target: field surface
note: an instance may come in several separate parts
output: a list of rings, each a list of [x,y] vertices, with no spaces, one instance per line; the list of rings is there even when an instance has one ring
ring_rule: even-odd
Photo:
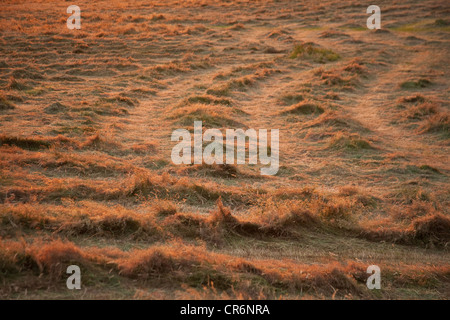
[[[72,1],[1,1],[0,18],[0,299],[450,299],[450,163],[449,158],[450,2],[446,1],[292,1],[211,1],[76,1],[81,10],[81,30],[68,30],[66,9]],[[203,121],[203,129],[280,129],[279,172],[273,176],[260,175],[261,164],[176,165],[171,161],[172,131],[183,128],[193,131],[194,120]],[[367,29],[367,6],[374,4],[381,8],[381,30]],[[82,290],[67,290],[68,265],[81,267]],[[381,268],[381,290],[367,289],[367,267],[374,264]]]

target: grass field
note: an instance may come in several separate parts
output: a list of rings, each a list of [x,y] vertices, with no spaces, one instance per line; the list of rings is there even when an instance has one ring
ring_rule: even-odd
[[[126,1],[3,1],[0,15],[0,299],[450,299],[450,164],[449,157],[450,3],[446,1],[312,1],[192,0]],[[280,169],[275,176],[260,176],[261,165],[173,165],[171,131],[181,128],[192,130],[194,120],[202,120],[205,128],[259,128],[280,130]],[[66,267],[73,264],[81,267],[82,290],[66,289]],[[366,8],[374,3],[381,8],[381,30],[368,30]],[[368,290],[366,267],[377,264],[381,270],[381,290]],[[69,30],[66,25],[70,3],[81,7],[81,30]]]

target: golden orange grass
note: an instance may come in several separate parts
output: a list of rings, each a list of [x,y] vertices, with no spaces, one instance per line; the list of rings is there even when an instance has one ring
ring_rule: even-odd
[[[56,46],[42,51],[35,40],[23,45],[19,41],[1,42],[12,52],[0,65],[8,74],[4,79],[5,97],[17,107],[3,112],[0,168],[2,234],[15,239],[26,233],[29,243],[2,242],[0,260],[17,272],[32,272],[37,280],[62,271],[61,262],[79,260],[92,272],[112,272],[152,282],[166,274],[158,266],[167,264],[170,270],[182,269],[173,283],[179,296],[186,292],[203,297],[236,297],[241,298],[280,297],[280,288],[290,297],[298,297],[302,289],[314,297],[365,297],[359,290],[367,276],[362,264],[354,272],[347,269],[346,261],[333,263],[319,255],[313,258],[319,265],[309,266],[288,261],[264,261],[217,255],[204,248],[168,244],[128,252],[115,248],[84,247],[61,241],[32,242],[34,238],[50,239],[58,236],[70,238],[78,243],[147,246],[155,240],[179,237],[191,242],[203,241],[211,248],[227,248],[229,241],[261,241],[300,244],[298,234],[310,234],[322,242],[322,237],[345,234],[341,244],[352,248],[355,236],[377,241],[407,244],[415,256],[429,254],[422,247],[439,246],[438,255],[448,246],[448,216],[443,208],[447,194],[428,197],[425,193],[383,198],[384,193],[398,185],[390,179],[430,185],[430,189],[445,189],[446,167],[437,161],[440,174],[404,173],[370,174],[374,170],[389,163],[401,166],[417,155],[426,161],[428,154],[417,154],[413,143],[391,155],[378,154],[344,163],[342,159],[322,160],[333,167],[352,167],[354,179],[364,182],[359,167],[368,167],[367,181],[378,180],[376,194],[366,190],[367,183],[357,187],[338,187],[348,183],[346,175],[314,177],[303,164],[298,170],[305,171],[305,184],[313,181],[339,191],[335,193],[294,187],[300,183],[288,175],[269,180],[243,181],[249,177],[239,172],[231,181],[215,178],[234,174],[234,169],[194,166],[186,177],[170,165],[149,171],[144,156],[161,153],[156,144],[120,135],[151,118],[141,118],[140,110],[150,105],[177,106],[189,95],[210,99],[208,105],[229,106],[247,111],[245,123],[280,123],[286,119],[265,116],[250,104],[270,102],[271,90],[290,88],[294,94],[309,88],[308,98],[314,99],[328,91],[326,98],[339,99],[340,107],[327,105],[323,114],[302,124],[300,129],[315,129],[321,137],[329,137],[330,132],[359,133],[366,140],[372,123],[352,121],[354,96],[376,90],[375,74],[390,70],[398,50],[403,45],[401,36],[395,48],[387,42],[379,43],[387,49],[374,55],[362,50],[360,55],[373,60],[366,64],[364,58],[350,60],[355,51],[344,34],[322,33],[325,46],[342,53],[342,62],[333,63],[310,79],[312,86],[306,87],[303,62],[271,58],[277,52],[247,50],[238,39],[253,40],[253,26],[259,21],[230,2],[212,6],[228,13],[210,11],[204,25],[183,23],[194,16],[202,4],[192,1],[175,3],[168,0],[148,9],[138,0],[139,11],[130,12],[130,7],[118,2],[108,3],[106,12],[86,9],[82,15],[83,30],[69,31],[61,14],[68,5],[43,1],[31,6],[25,2],[4,6],[0,23],[4,31],[18,40],[28,37],[43,37]],[[123,104],[129,112],[120,117],[98,116],[98,126],[115,128],[116,139],[103,133],[74,138],[35,135],[24,118],[42,121],[39,129],[51,127],[46,123],[64,120],[57,115],[40,118],[32,113],[22,117],[28,106],[58,98],[68,85],[78,92],[86,93],[86,104],[98,101],[90,96],[92,91],[115,99],[111,104]],[[443,79],[431,72],[433,87],[423,88],[400,101],[411,112],[399,115],[417,120],[416,133],[426,134],[427,149],[439,148],[446,142],[429,134],[447,134],[449,121],[443,105],[434,109],[435,99],[426,90],[440,90]],[[383,272],[398,288],[407,291],[410,285],[421,293],[448,280],[446,267],[408,266],[396,261],[392,266],[382,265]],[[275,43],[280,52],[292,50],[291,39],[298,38],[297,29],[284,24],[282,28],[272,27],[254,40]],[[53,56],[56,51],[75,56],[69,63],[56,61],[54,70],[58,75],[53,81],[45,53]],[[317,4],[289,14],[307,23],[322,8]],[[71,68],[83,75],[85,63],[101,66],[89,74],[97,76],[94,81],[88,76],[71,77],[63,73]],[[133,49],[133,59],[128,50],[119,51],[114,62],[98,56],[119,44]],[[98,70],[113,68],[121,83],[107,83]],[[264,14],[275,19],[288,11],[269,3]],[[139,91],[126,91],[127,97],[143,99],[139,105],[131,100],[117,101],[124,84]],[[389,123],[389,134],[402,133],[406,140],[413,140],[401,126]],[[11,135],[16,120],[28,133],[20,138]],[[187,285],[182,278],[196,272],[200,278]],[[321,161],[325,155],[308,150],[312,161]],[[316,38],[321,31],[300,28],[301,32]],[[436,68],[419,61],[414,65],[428,71]],[[34,96],[40,87],[52,81],[43,95]],[[358,40],[358,31],[348,30],[349,40]],[[416,50],[425,57],[438,51],[421,52],[427,41]],[[412,22],[413,15],[396,20],[400,24]],[[385,297],[396,297],[396,288],[391,287]],[[369,251],[383,248],[365,241]],[[277,68],[282,68],[281,77],[271,77]],[[233,50],[246,57],[245,61],[236,59]],[[35,9],[47,12],[44,22]],[[326,26],[328,16],[316,24],[321,27]],[[380,146],[391,141],[382,134]],[[79,117],[71,110],[62,117]],[[192,47],[206,50],[184,53]],[[229,109],[216,109],[223,117]],[[7,286],[15,285],[15,281],[7,279]],[[429,34],[420,34],[421,38],[429,40]],[[392,120],[380,117],[380,124]],[[188,252],[188,265],[182,258]],[[25,66],[13,69],[16,62]],[[9,73],[18,76],[8,81]],[[180,96],[167,98],[176,91]],[[152,203],[139,206],[146,199]],[[292,126],[293,136],[299,127]],[[390,59],[379,59],[378,54]]]
[[[1,241],[0,246],[2,270],[7,271],[6,275],[21,272],[38,272],[50,277],[60,278],[68,264],[77,264],[90,272],[99,272],[99,268],[104,270],[108,269],[120,276],[148,281],[160,286],[168,282],[176,288],[185,284],[192,287],[207,286],[215,288],[219,292],[225,291],[231,293],[242,290],[242,296],[248,298],[253,294],[260,295],[262,290],[273,295],[273,287],[282,288],[284,292],[296,295],[307,293],[316,295],[335,296],[337,291],[339,297],[370,297],[370,292],[365,289],[366,271],[366,264],[354,262],[334,263],[315,265],[304,265],[290,261],[258,260],[249,261],[245,259],[207,251],[205,247],[186,245],[179,242],[143,249],[136,249],[128,252],[107,248],[81,248],[72,243],[59,240],[46,242],[34,242],[30,244],[11,241]],[[382,265],[384,276],[398,285],[426,285],[431,286],[436,279],[442,280],[450,274],[449,266],[436,267],[417,265],[413,266],[407,265]],[[262,287],[248,284],[245,280],[250,278],[263,279],[267,283]]]

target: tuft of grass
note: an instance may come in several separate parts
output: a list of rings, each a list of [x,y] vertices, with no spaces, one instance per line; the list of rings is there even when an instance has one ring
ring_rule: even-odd
[[[342,133],[338,133],[333,137],[329,143],[328,147],[329,149],[342,150],[354,151],[363,150],[369,150],[373,148],[369,141],[362,138],[358,135],[350,134],[352,135],[347,135]]]
[[[209,221],[212,225],[223,224],[228,224],[235,225],[239,224],[239,220],[231,214],[231,213],[230,209],[224,206],[220,197],[219,198],[216,202],[217,206],[217,209],[213,211],[212,212],[209,217]]]
[[[410,96],[401,98],[400,101],[402,103],[422,103],[426,101],[426,98],[423,96],[419,94],[418,94]]]
[[[49,148],[51,144],[49,143],[51,142],[41,139],[35,138],[31,138],[13,137],[4,135],[0,135],[0,145],[13,145],[23,149],[32,150],[34,151],[43,148]]]
[[[293,59],[298,58],[302,58],[312,60],[315,62],[322,63],[336,61],[340,59],[340,55],[328,49],[318,47],[311,43],[300,44],[295,46],[294,49],[290,55],[289,58]]]
[[[176,110],[168,119],[175,119],[175,122],[180,125],[192,127],[194,125],[194,121],[202,121],[203,127],[216,128],[228,128],[232,127],[237,128],[245,128],[245,125],[231,118],[224,116],[225,112],[221,112],[220,110],[210,106],[206,105],[196,104],[188,107]]]
[[[210,104],[221,105],[230,106],[232,105],[231,100],[224,98],[217,98],[212,96],[206,95],[202,95],[204,96],[194,96],[190,97],[187,99],[187,103],[192,104],[198,103],[205,104]]]
[[[267,227],[277,230],[280,234],[287,231],[289,228],[308,227],[313,227],[318,226],[319,222],[318,218],[309,211],[305,209],[296,206],[292,206],[286,210],[282,210],[279,215],[278,213],[270,223]]]
[[[426,103],[426,102],[411,107],[405,111],[405,114],[408,119],[412,119],[419,120],[430,116],[438,113],[439,112],[439,108],[437,104],[433,103]]]
[[[352,74],[364,74],[367,72],[367,68],[363,63],[360,59],[356,58],[351,61],[345,66],[344,65],[343,70]]]
[[[324,97],[325,99],[334,100],[340,100],[340,96],[337,93],[333,92],[327,92],[325,96]]]
[[[42,73],[30,67],[27,68],[20,69],[16,69],[12,72],[11,76],[14,78],[19,79],[27,79],[40,80],[44,79],[44,76],[43,78]]]
[[[308,101],[304,101],[294,105],[280,114],[282,114],[287,115],[285,114],[303,115],[318,114],[322,114],[325,110],[320,106],[314,103]]]
[[[433,116],[429,117],[418,129],[418,133],[435,133],[440,134],[443,138],[448,139],[450,138],[450,115],[447,113],[438,113]]]
[[[440,173],[442,172],[438,171],[440,170],[429,165],[425,165],[427,164],[419,166],[419,169],[432,172],[435,173],[441,174]]]
[[[221,164],[214,164],[210,165],[204,163],[200,165],[194,165],[189,167],[183,171],[190,172],[194,172],[199,175],[203,175],[213,177],[225,178],[226,179],[236,178],[241,175],[236,166],[235,165]]]
[[[173,202],[169,200],[156,200],[152,207],[155,212],[156,216],[167,216],[174,215],[178,212],[178,208],[176,204]]]
[[[156,224],[148,219],[141,218],[137,216],[132,216],[128,215],[107,215],[99,217],[81,216],[76,220],[63,223],[56,232],[68,236],[88,236],[92,235],[96,236],[111,237],[115,238],[125,236],[131,236],[134,238],[144,238],[148,240],[149,238],[158,234]]]
[[[15,105],[8,100],[7,100],[5,96],[1,94],[0,97],[0,111],[7,110],[11,110],[15,109]]]
[[[344,89],[348,89],[351,90],[356,84],[356,80],[354,75],[344,75],[342,74],[344,73],[339,70],[333,69],[335,70],[330,70],[326,71],[322,70],[320,70],[315,74],[319,75],[323,83],[324,84],[328,86],[340,87]]]
[[[0,279],[2,279],[12,275],[22,274],[24,272],[28,270],[34,271],[38,275],[40,267],[38,263],[33,255],[27,247],[23,243],[0,241]]]
[[[341,131],[339,130],[361,133],[369,131],[368,129],[364,127],[361,123],[353,119],[349,116],[345,116],[333,111],[327,111],[315,119],[310,121],[306,124],[305,128],[328,127],[336,131]]]
[[[109,116],[121,116],[126,115],[128,114],[128,110],[124,107],[118,106],[101,100],[96,102],[93,106],[87,106],[79,108],[73,109],[73,111],[75,111],[79,112],[83,115],[88,116],[94,115]]]
[[[228,86],[224,85],[222,86],[220,86],[208,89],[206,92],[208,94],[220,97],[225,96],[229,96],[230,94],[230,89]]]
[[[450,242],[450,219],[448,216],[438,212],[432,212],[424,216],[420,216],[413,219],[409,227],[403,229],[397,228],[392,228],[369,230],[363,230],[361,235],[366,238],[373,241],[386,241],[410,245],[416,245],[420,243],[424,244],[428,247],[438,247],[443,248],[447,247]]]
[[[323,31],[319,36],[321,38],[350,38],[350,36],[338,30],[334,30],[330,29],[330,30]]]
[[[120,95],[110,98],[104,98],[100,99],[100,102],[105,102],[114,103],[130,107],[134,107],[134,106],[138,105],[138,101],[139,100],[130,98]]]
[[[434,23],[437,26],[442,27],[449,26],[450,24],[450,22],[446,20],[442,19],[436,19]]]
[[[433,83],[429,80],[424,78],[422,78],[415,81],[413,80],[409,80],[404,82],[400,84],[400,87],[403,89],[413,89],[424,88],[429,86]]]
[[[450,242],[450,219],[449,217],[439,213],[426,216],[417,218],[413,221],[414,237],[417,240],[421,240],[427,243],[439,246],[447,246]]]
[[[155,184],[151,176],[150,176],[143,172],[138,172],[133,176],[130,184],[126,193],[129,196],[140,195],[144,195],[148,194],[154,190],[155,190]]]
[[[87,261],[84,256],[82,251],[72,243],[58,240],[41,246],[39,248],[35,247],[33,254],[33,256],[41,271],[51,275],[53,277],[59,278],[65,275],[67,266],[74,264],[79,266],[86,265]]]
[[[332,221],[347,220],[350,218],[351,214],[350,208],[348,204],[345,200],[336,201],[327,203],[320,203],[318,210],[319,216],[326,221]]]
[[[69,108],[59,102],[55,102],[44,109],[44,112],[48,114],[55,114],[67,111]]]
[[[278,72],[278,70],[274,70],[270,68],[262,67],[265,65],[261,65],[257,66],[250,67],[257,70],[252,74],[245,75],[238,78],[235,78],[227,82],[215,87],[208,89],[206,93],[209,94],[220,97],[221,96],[226,96],[230,95],[232,90],[236,90],[245,91],[249,87],[256,83],[257,81],[262,80],[266,78],[275,72]]]
[[[159,145],[155,142],[146,142],[148,143],[134,144],[130,147],[132,151],[137,154],[144,155],[150,153],[154,154],[155,153],[157,152],[157,145]]]
[[[48,90],[48,89],[40,87],[36,88],[34,88],[26,90],[25,89],[25,93],[31,96],[40,96],[47,92]]]
[[[8,89],[12,90],[23,91],[29,89],[30,87],[23,82],[23,81],[15,79],[14,77],[11,77],[9,80],[7,87]]]
[[[97,133],[87,138],[85,142],[81,144],[81,148],[86,149],[90,149],[108,151],[121,151],[122,147],[118,142],[114,141],[108,137],[105,136],[98,132]]]
[[[285,105],[292,105],[300,102],[304,100],[304,98],[302,94],[287,94],[285,95],[284,95],[279,99],[281,103],[282,103]]]

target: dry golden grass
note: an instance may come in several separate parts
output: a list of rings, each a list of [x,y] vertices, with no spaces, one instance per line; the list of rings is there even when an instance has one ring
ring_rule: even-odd
[[[448,299],[450,290],[449,136],[448,11],[445,1],[409,1],[399,4],[381,0],[383,30],[367,31],[365,7],[355,0],[336,3],[281,1],[135,1],[129,4],[118,1],[81,2],[82,30],[68,30],[66,24],[68,3],[53,1],[3,1],[0,13],[0,283],[0,299],[64,298],[209,299]],[[174,165],[170,159],[172,130],[191,127],[200,119],[204,128],[280,129],[280,168],[277,176],[260,176],[260,165]],[[81,266],[83,294],[65,289],[67,265]],[[365,286],[367,266],[380,265],[383,289],[372,291]]]

